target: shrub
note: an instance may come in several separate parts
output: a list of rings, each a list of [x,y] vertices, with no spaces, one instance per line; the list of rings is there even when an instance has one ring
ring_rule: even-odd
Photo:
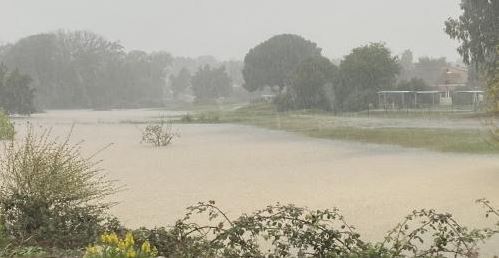
[[[183,220],[179,220],[170,230],[164,227],[152,228],[154,229],[141,228],[134,231],[134,235],[141,241],[148,241],[157,248],[158,255],[166,257],[216,257],[216,249],[212,247],[211,242],[206,237],[199,234],[192,234],[191,230],[196,230]]]
[[[13,124],[11,122],[8,116],[0,110],[0,140],[6,140],[13,139],[15,133]]]
[[[89,158],[82,156],[79,144],[73,146],[69,144],[70,133],[62,143],[50,137],[50,133],[47,129],[39,136],[35,134],[32,127],[28,126],[26,135],[22,141],[18,142],[13,140],[4,146],[4,151],[0,157],[0,212],[4,217],[6,233],[18,244],[23,245],[29,244],[65,248],[83,247],[96,238],[102,229],[102,225],[106,220],[105,213],[112,204],[102,200],[119,189],[115,187],[113,181],[108,180],[97,167],[98,162],[92,160],[93,155]]]
[[[294,109],[296,105],[295,97],[291,93],[287,92],[286,93],[282,93],[277,96],[273,99],[273,104],[276,106],[277,110],[277,111],[282,112],[288,111]]]
[[[349,225],[337,209],[327,210],[311,210],[291,205],[271,205],[250,214],[245,214],[234,220],[230,218],[211,201],[189,207],[185,217],[177,222],[170,230],[159,228],[150,230],[140,229],[134,232],[140,239],[146,240],[157,246],[159,255],[167,257],[287,257],[291,256],[306,257],[445,257],[449,255],[456,257],[476,257],[478,253],[478,244],[498,233],[499,229],[469,229],[461,225],[449,213],[440,213],[433,210],[422,210],[414,211],[386,235],[382,243],[363,242],[353,226]],[[488,201],[480,200],[487,210],[486,214],[499,216],[499,211],[494,209]],[[200,220],[195,215],[206,215],[211,223],[202,225],[192,222]]]
[[[220,115],[218,112],[202,112],[193,116],[195,115],[188,114],[184,115],[180,118],[180,122],[185,123],[201,123],[212,124],[219,123],[221,122]]]
[[[128,232],[124,238],[119,238],[117,234],[113,233],[106,233],[101,235],[99,243],[95,245],[91,245],[87,247],[85,253],[84,258],[143,258],[156,257],[157,251],[155,247],[150,244],[147,240],[140,243],[136,243],[134,237],[132,233]]]
[[[194,121],[194,117],[190,114],[186,114],[182,116],[181,115],[180,122],[185,123],[190,123]]]
[[[19,246],[21,247],[16,247],[11,250],[8,250],[8,253],[3,254],[9,257],[48,257],[48,252],[41,247],[37,246]]]
[[[215,112],[203,112],[199,114],[196,120],[199,123],[219,123],[220,121],[220,117],[219,113]]]
[[[160,124],[151,124],[147,125],[143,132],[142,138],[142,142],[146,143],[151,144],[157,147],[166,146],[172,143],[172,141],[174,138],[179,136],[179,134],[173,131],[171,123],[162,121]]]
[[[0,213],[0,257],[5,257],[7,252],[7,249],[9,245],[9,240],[6,234],[3,218]]]

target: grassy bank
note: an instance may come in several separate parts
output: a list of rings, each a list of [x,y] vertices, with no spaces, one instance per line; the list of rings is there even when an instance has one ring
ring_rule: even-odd
[[[308,136],[329,139],[355,141],[379,144],[388,144],[414,148],[422,148],[437,151],[445,152],[490,154],[499,153],[499,144],[493,140],[485,129],[462,129],[442,128],[392,127],[368,127],[343,124],[341,118],[331,114],[318,111],[311,111],[277,112],[271,105],[258,105],[254,106],[248,106],[233,110],[225,110],[194,113],[187,118],[183,117],[179,122],[184,123],[232,123],[250,125],[266,128],[300,133]],[[420,114],[416,117],[379,113],[370,114],[371,118],[389,119],[394,118],[421,119]],[[443,119],[465,119],[454,114],[446,115],[440,112],[437,116],[427,116],[428,119]],[[356,114],[365,120],[367,114]]]

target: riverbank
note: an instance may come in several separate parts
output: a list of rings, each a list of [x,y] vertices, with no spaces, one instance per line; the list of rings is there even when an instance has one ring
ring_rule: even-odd
[[[426,115],[419,113],[402,116],[397,113],[372,113],[368,116],[364,113],[338,116],[330,113],[309,111],[277,112],[271,105],[253,105],[230,110],[218,110],[213,108],[208,111],[200,111],[178,117],[176,123],[231,123],[257,126],[263,128],[293,132],[316,138],[353,141],[368,143],[394,145],[411,148],[421,148],[434,151],[460,153],[489,154],[499,154],[499,144],[491,137],[486,118],[474,117],[468,114],[442,113]]]

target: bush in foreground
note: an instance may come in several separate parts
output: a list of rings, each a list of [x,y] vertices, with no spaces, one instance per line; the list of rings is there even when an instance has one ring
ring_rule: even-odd
[[[478,245],[499,232],[499,223],[495,229],[470,229],[460,224],[448,213],[440,213],[434,210],[418,210],[411,213],[385,236],[384,241],[379,243],[370,243],[362,240],[360,235],[353,226],[349,225],[337,209],[327,210],[311,210],[291,205],[271,205],[250,214],[244,214],[235,220],[231,219],[211,201],[189,207],[187,214],[170,229],[162,228],[136,230],[134,234],[143,241],[147,240],[157,248],[159,255],[167,257],[360,257],[444,257],[448,256],[461,257],[477,257],[479,249]],[[495,209],[485,200],[479,200],[486,208],[487,216],[494,215],[499,218],[499,211]],[[198,215],[206,215],[211,223],[201,225],[192,221],[199,221]]]
[[[69,142],[69,135],[63,142],[51,138],[48,130],[37,136],[32,128],[28,126],[26,135],[22,141],[17,142],[13,140],[6,144],[3,152],[0,156],[0,210],[5,228],[5,233],[14,245],[30,245],[65,248],[66,249],[83,247],[94,240],[104,228],[103,224],[107,221],[105,214],[112,204],[101,200],[118,190],[114,185],[113,181],[106,179],[101,170],[95,167],[99,163],[81,155],[79,144],[72,146]]]

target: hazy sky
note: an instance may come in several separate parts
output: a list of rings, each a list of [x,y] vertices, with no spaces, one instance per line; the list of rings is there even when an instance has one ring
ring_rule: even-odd
[[[128,49],[165,50],[179,56],[211,55],[224,59],[242,59],[250,48],[273,35],[283,33],[292,33],[299,34],[317,43],[322,48],[325,55],[331,58],[341,58],[354,47],[371,42],[383,41],[397,54],[406,49],[412,49],[416,56],[428,55],[437,57],[444,56],[454,62],[458,57],[456,50],[457,43],[449,39],[443,31],[444,21],[450,16],[459,16],[459,0],[201,0],[34,0],[0,0],[0,42],[13,42],[27,35],[63,29],[81,29],[90,30],[103,35],[109,39],[118,40]]]

